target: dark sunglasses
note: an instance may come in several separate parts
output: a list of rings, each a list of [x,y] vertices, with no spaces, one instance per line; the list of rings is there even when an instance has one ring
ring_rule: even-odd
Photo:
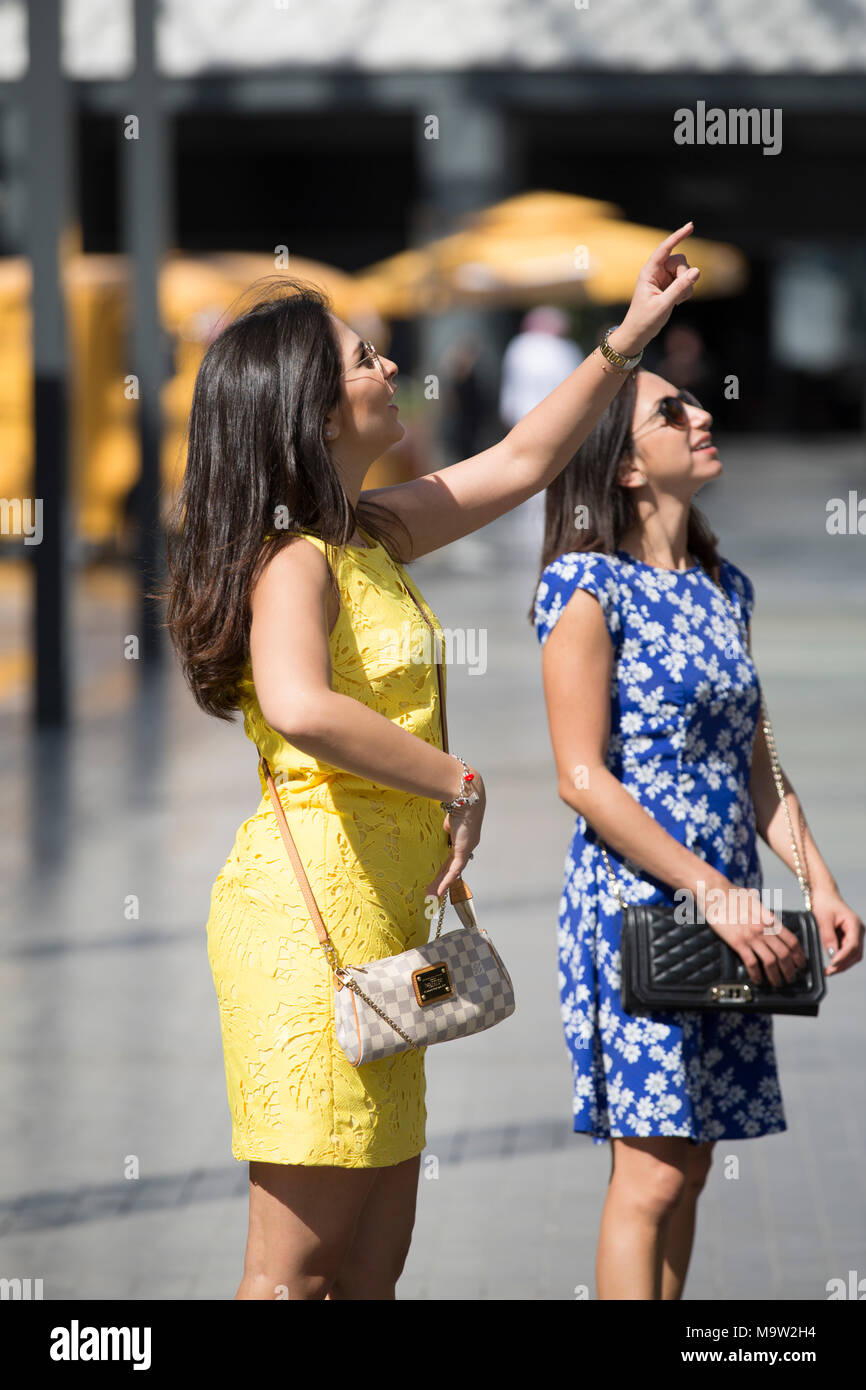
[[[666,396],[661,399],[652,413],[641,423],[640,430],[657,416],[660,416],[665,424],[678,429],[687,429],[689,425],[689,417],[686,409],[687,405],[703,410],[701,403],[689,391],[683,390],[676,396]],[[639,431],[635,431],[632,435],[633,440]]]

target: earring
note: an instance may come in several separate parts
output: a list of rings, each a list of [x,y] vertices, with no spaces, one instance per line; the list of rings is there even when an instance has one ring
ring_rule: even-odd
[[[336,436],[336,431],[331,428],[325,429],[325,437],[328,439],[332,439]]]

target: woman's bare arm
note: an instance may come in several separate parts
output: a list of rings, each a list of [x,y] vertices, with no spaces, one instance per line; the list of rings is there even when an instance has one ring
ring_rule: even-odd
[[[286,545],[267,565],[253,592],[250,646],[255,691],[265,720],[294,746],[317,759],[378,784],[440,801],[451,801],[461,792],[462,770],[459,760],[406,730],[358,700],[332,690],[329,633],[334,621],[329,612],[332,591],[324,554],[310,542],[300,537]],[[477,804],[448,813],[442,822],[451,839],[450,854],[427,890],[441,896],[459,878],[479,840],[487,800],[482,777],[476,770],[473,786],[480,796]]]
[[[382,785],[440,800],[450,800],[460,792],[461,770],[457,759],[412,734],[358,700],[332,690],[327,608],[330,586],[326,559],[318,548],[300,537],[283,548],[266,567],[253,593],[250,645],[254,685],[264,719],[294,746],[316,758]]]
[[[600,605],[590,592],[578,590],[570,599],[543,647],[542,668],[547,711],[561,799],[585,817],[607,845],[660,880],[697,895],[699,882],[707,889],[729,886],[727,879],[673,838],[636,801],[604,764],[610,732],[610,685],[613,657],[612,646]]]
[[[763,970],[773,986],[791,980],[806,960],[796,937],[757,900],[746,921],[742,921],[741,892],[726,877],[669,835],[632,797],[606,767],[604,761],[610,734],[610,690],[613,650],[600,605],[590,593],[578,589],[568,602],[544,646],[542,663],[547,710],[557,769],[559,796],[587,819],[606,845],[676,890],[688,890],[696,907],[709,898],[705,912],[707,922],[740,956],[753,983],[760,983]]]

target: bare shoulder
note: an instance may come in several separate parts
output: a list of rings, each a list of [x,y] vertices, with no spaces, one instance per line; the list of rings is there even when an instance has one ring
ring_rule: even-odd
[[[266,560],[251,597],[250,654],[254,684],[259,706],[266,722],[291,740],[291,730],[303,727],[309,701],[322,695],[331,686],[331,662],[326,610],[328,571],[324,553],[314,544],[299,537],[287,538],[276,553]]]
[[[319,612],[327,605],[328,627],[332,628],[339,611],[339,605],[330,581],[330,572],[323,550],[313,541],[304,536],[295,536],[284,544],[262,567],[251,594],[251,605],[254,615],[300,609]]]
[[[282,587],[286,581],[294,578],[303,583],[321,582],[327,578],[328,571],[323,551],[312,541],[304,536],[293,536],[272,555],[262,567],[257,577],[254,593],[264,593],[276,586]]]

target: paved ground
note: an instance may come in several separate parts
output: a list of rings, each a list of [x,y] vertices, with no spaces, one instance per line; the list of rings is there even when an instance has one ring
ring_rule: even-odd
[[[0,590],[2,815],[4,1005],[0,1019],[0,1276],[43,1277],[45,1298],[231,1298],[239,1280],[246,1223],[246,1166],[232,1159],[218,1020],[203,931],[211,884],[240,822],[258,802],[255,754],[239,729],[200,716],[176,674],[161,691],[139,700],[120,644],[131,623],[122,576],[91,576],[77,593],[79,722],[71,739],[34,748],[27,736],[19,650],[26,630],[23,583],[5,570]],[[523,617],[534,587],[538,547],[532,514],[523,511],[415,566],[414,573],[444,624],[487,628],[486,675],[454,667],[451,676],[451,743],[482,767],[491,797],[485,836],[470,878],[481,916],[514,971],[520,1010],[497,1031],[428,1053],[428,1139],[414,1244],[399,1292],[406,1299],[572,1299],[579,1284],[594,1292],[594,1244],[609,1164],[607,1149],[571,1132],[570,1072],[558,1016],[554,926],[572,813],[556,800],[534,632]],[[863,694],[866,671],[862,537],[826,534],[825,502],[863,484],[860,445],[818,441],[808,446],[728,444],[725,478],[702,496],[726,553],[752,575],[757,588],[754,645],[784,763],[805,800],[811,824],[849,900],[865,908]],[[789,1131],[757,1141],[721,1144],[702,1208],[688,1294],[691,1299],[822,1299],[829,1277],[866,1276],[866,1083],[863,966],[835,981],[820,1020],[776,1020],[776,1035]],[[789,904],[798,900],[792,876],[765,856],[769,885],[782,884]],[[739,1159],[738,1179],[723,1176],[728,1154]]]

